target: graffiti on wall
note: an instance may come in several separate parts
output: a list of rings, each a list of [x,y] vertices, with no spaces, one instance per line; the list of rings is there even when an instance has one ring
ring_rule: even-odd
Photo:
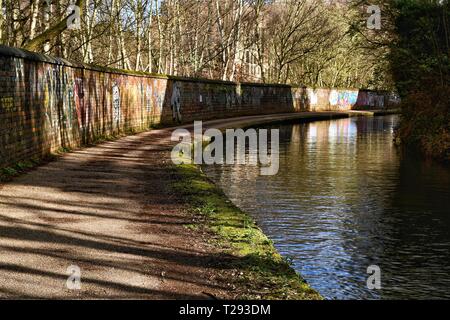
[[[144,91],[144,85],[142,81],[139,84],[140,107],[142,111],[142,112],[147,109],[146,106],[146,93]]]
[[[261,100],[263,96],[264,92],[263,89],[261,89],[257,87],[253,87],[252,90],[252,104],[256,105],[260,105],[261,104]]]
[[[30,65],[29,72],[31,78],[36,72],[38,80],[35,86],[30,87],[34,93],[30,93],[41,101],[42,109],[42,113],[46,126],[55,134],[63,126],[71,129],[73,122],[76,98],[75,93],[75,85],[72,74],[68,74],[66,68],[62,66],[50,65],[44,68],[36,68]]]
[[[72,80],[73,78],[68,76],[64,70],[61,70],[62,76],[62,82],[59,86],[59,98],[62,102],[63,109],[62,120],[67,128],[72,128],[73,121],[74,107],[74,84]]]
[[[148,85],[147,84],[146,91],[146,110],[149,114],[152,110],[152,99],[153,93],[152,86]]]
[[[66,124],[68,128],[72,128],[73,123],[74,107],[74,97],[73,82],[72,84],[68,84],[67,88],[67,93],[65,103],[65,109],[67,112],[66,120]]]
[[[120,125],[121,111],[121,101],[119,85],[115,82],[114,82],[112,86],[112,107],[113,107],[112,111],[113,119],[113,125],[117,127]]]
[[[0,100],[0,106],[2,109],[8,111],[6,112],[11,112],[15,110],[14,103],[14,97],[1,97]]]
[[[336,106],[343,109],[348,109],[355,105],[357,101],[358,97],[358,91],[350,90],[337,90],[333,89],[330,91],[329,98],[329,102],[331,106]]]
[[[76,76],[74,83],[74,92],[76,109],[78,121],[79,128],[83,129],[85,127],[86,123],[86,114],[84,102],[84,91],[83,78],[77,77]]]
[[[358,96],[358,92],[356,91],[339,91],[337,105],[340,107],[346,108],[350,108],[356,104]]]
[[[308,88],[307,91],[307,93],[309,101],[310,106],[316,106],[318,103],[318,97],[317,93],[314,89]]]
[[[335,106],[338,105],[339,94],[338,91],[333,89],[334,90],[331,90],[329,97],[329,102],[331,106]]]
[[[41,87],[41,91],[44,95],[44,114],[47,121],[51,128],[56,129],[63,124],[68,128],[72,127],[73,122],[75,94],[74,95],[75,85],[71,76],[68,75],[63,66],[54,66],[49,68],[44,72],[43,83]]]
[[[242,101],[242,90],[241,85],[239,82],[236,87],[235,93],[236,103],[239,105],[241,105]]]
[[[386,98],[384,93],[375,92],[367,90],[361,90],[359,93],[357,100],[356,106],[360,108],[384,108],[385,106],[385,102]]]
[[[153,92],[156,103],[156,107],[158,108],[159,113],[161,113],[163,108],[165,91],[166,91],[166,86],[162,87],[164,88],[159,88],[157,79],[154,79],[153,82]]]
[[[226,90],[225,95],[225,101],[226,99],[225,105],[227,109],[231,109],[233,106],[234,99],[234,95],[233,91],[229,90]]]
[[[24,67],[23,60],[20,58],[13,58],[13,62],[15,71],[15,78],[16,84],[20,82],[19,81],[24,79]]]
[[[45,85],[44,90],[44,107],[45,105],[44,113],[48,123],[50,127],[56,129],[58,126],[58,118],[56,117],[57,113],[56,108],[57,98],[57,88],[56,79],[58,75],[57,71],[52,67],[48,67],[45,73],[44,84]]]
[[[259,105],[264,94],[264,90],[258,87],[246,87],[243,91],[242,97],[242,101],[244,104],[248,104]]]
[[[175,122],[180,122],[182,121],[181,108],[181,96],[180,83],[178,82],[174,82],[173,85],[171,100],[172,117]]]
[[[376,94],[370,93],[369,94],[369,106],[378,107],[383,107],[384,105],[384,97]]]

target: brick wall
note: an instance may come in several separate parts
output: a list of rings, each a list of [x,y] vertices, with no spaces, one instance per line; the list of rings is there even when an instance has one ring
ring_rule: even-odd
[[[287,85],[265,85],[181,78],[137,73],[72,63],[64,60],[8,47],[0,46],[0,167],[4,167],[22,160],[43,156],[62,147],[76,147],[94,141],[98,138],[122,132],[145,130],[153,125],[162,124],[168,125],[217,118],[310,110],[342,110],[351,109],[355,92],[358,97],[358,90],[341,90],[294,88]]]
[[[343,111],[350,110],[355,106],[358,99],[359,90],[355,89],[330,89],[322,88],[314,89],[305,87],[303,88],[293,88],[292,92],[294,99],[294,103],[296,107],[306,111]]]
[[[7,47],[0,46],[0,168],[22,160],[43,156],[62,147],[76,147],[94,141],[98,138],[122,132],[144,130],[154,125],[163,124],[168,125],[208,119],[267,113],[295,112],[290,87],[285,85],[238,84],[229,82],[190,79],[134,73],[119,70],[107,69],[73,63],[60,59]]]

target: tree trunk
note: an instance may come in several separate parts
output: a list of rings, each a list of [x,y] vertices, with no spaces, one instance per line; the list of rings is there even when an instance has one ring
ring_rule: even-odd
[[[149,15],[148,32],[148,40],[147,38],[148,44],[148,68],[149,72],[153,72],[153,39],[152,32],[153,18],[154,4],[154,0],[150,0],[150,11]]]
[[[58,36],[68,28],[68,21],[69,15],[54,25],[45,30],[44,32],[38,35],[29,41],[25,46],[26,49],[32,51],[36,51],[46,43],[47,43]],[[82,14],[84,6],[86,0],[77,0],[75,4],[80,8],[80,14]]]
[[[0,0],[0,13],[1,11],[0,18],[0,44],[4,43],[3,42],[3,24],[4,20],[3,13],[3,2],[4,1]]]
[[[30,28],[30,34],[29,38],[32,39],[35,37],[36,33],[36,29],[38,18],[39,12],[40,0],[34,0],[32,4],[32,10]]]

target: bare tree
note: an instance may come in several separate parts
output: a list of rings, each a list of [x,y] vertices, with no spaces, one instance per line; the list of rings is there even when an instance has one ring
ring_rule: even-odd
[[[324,0],[285,0],[281,1],[249,0],[77,0],[76,4],[82,9],[81,26],[79,30],[66,29],[69,16],[67,9],[72,0],[51,1],[47,0],[0,0],[0,6],[5,14],[0,16],[0,38],[3,43],[60,56],[74,60],[113,67],[186,76],[200,76],[226,80],[289,83],[300,83],[313,86],[369,86],[375,83],[382,63],[373,53],[373,46],[363,46],[369,42],[361,40],[370,35],[353,28],[352,22],[364,18],[358,5]]]

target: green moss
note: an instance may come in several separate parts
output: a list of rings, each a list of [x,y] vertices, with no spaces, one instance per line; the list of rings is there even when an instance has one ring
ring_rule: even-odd
[[[291,267],[290,261],[282,257],[276,250],[271,240],[267,238],[249,215],[235,206],[231,202],[219,188],[209,181],[207,177],[194,165],[180,165],[175,169],[180,179],[173,186],[175,190],[186,198],[193,212],[204,217],[199,226],[214,234],[213,243],[220,251],[233,257],[230,261],[232,268],[238,270],[238,275],[235,280],[236,286],[245,289],[238,298],[253,299],[321,299],[320,295],[309,286]]]
[[[1,168],[0,180],[2,181],[7,179],[7,177],[9,177],[14,176],[18,174],[17,170],[11,167],[7,167],[2,169]]]
[[[190,225],[185,225],[184,227],[189,230],[194,230],[194,231],[199,229],[199,228],[198,224],[188,224]]]

